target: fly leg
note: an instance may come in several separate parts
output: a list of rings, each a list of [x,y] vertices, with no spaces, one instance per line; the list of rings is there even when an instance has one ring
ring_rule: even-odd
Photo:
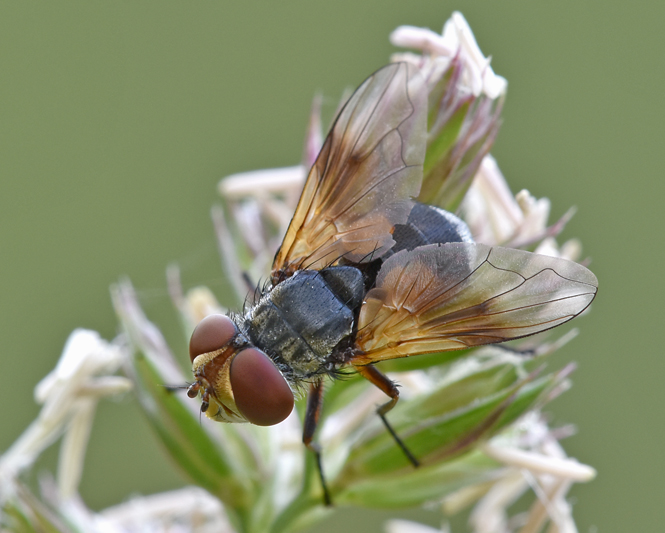
[[[323,491],[324,503],[327,506],[331,506],[332,502],[325,479],[321,458],[321,450],[319,445],[313,441],[314,434],[318,423],[321,411],[323,395],[323,381],[321,380],[311,384],[308,396],[306,411],[304,419],[303,438],[303,442],[306,447],[315,454],[316,463]]]
[[[388,402],[378,407],[377,412],[383,423],[390,434],[411,463],[416,467],[420,466],[420,463],[406,446],[389,423],[385,415],[395,406],[399,398],[399,391],[396,384],[372,365],[360,366],[355,367],[359,374],[376,386],[392,399]]]

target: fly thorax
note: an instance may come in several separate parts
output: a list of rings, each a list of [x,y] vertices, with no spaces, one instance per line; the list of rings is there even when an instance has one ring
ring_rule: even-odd
[[[362,274],[358,269],[351,267],[333,267],[320,271],[299,271],[267,292],[247,314],[245,321],[246,333],[252,343],[269,355],[288,377],[290,372],[294,379],[304,378],[320,373],[323,364],[336,346],[353,332],[355,310],[362,302],[364,291]]]

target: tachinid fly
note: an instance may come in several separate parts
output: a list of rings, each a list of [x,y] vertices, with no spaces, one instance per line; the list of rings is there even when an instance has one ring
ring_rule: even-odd
[[[331,502],[320,466],[320,452],[313,440],[322,401],[324,379],[349,367],[384,391],[391,399],[377,411],[414,466],[418,464],[384,418],[400,397],[396,385],[373,365],[378,361],[507,341],[541,332],[570,320],[589,306],[597,291],[597,279],[588,269],[571,261],[474,243],[464,222],[440,208],[415,202],[421,185],[426,143],[427,91],[419,75],[406,64],[396,62],[376,72],[359,87],[339,113],[308,176],[291,222],[273,264],[270,284],[243,315],[211,315],[202,321],[191,336],[190,349],[195,381],[188,389],[189,397],[202,396],[202,410],[211,420],[271,425],[279,423],[293,411],[294,391],[308,386],[309,394],[302,442],[317,455],[326,504]]]

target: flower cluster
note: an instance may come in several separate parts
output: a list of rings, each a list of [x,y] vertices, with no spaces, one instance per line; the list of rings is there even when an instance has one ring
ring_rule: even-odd
[[[0,459],[1,531],[23,531],[26,524],[55,531],[172,531],[285,532],[299,529],[327,516],[314,459],[302,446],[302,404],[280,425],[268,427],[200,422],[199,406],[176,389],[188,381],[157,327],[143,314],[131,284],[126,280],[113,288],[113,302],[124,334],[109,344],[93,332],[76,330],[68,342],[58,367],[38,385],[36,396],[45,405],[39,417]],[[572,366],[546,374],[543,363],[547,356],[573,337],[574,331],[555,340],[539,337],[509,348],[495,346],[383,362],[381,369],[402,385],[399,405],[389,414],[392,425],[423,464],[418,470],[412,467],[375,415],[376,406],[386,400],[382,392],[354,377],[329,383],[318,437],[330,491],[336,505],[392,509],[434,503],[449,515],[475,504],[469,523],[474,533],[537,532],[549,521],[553,532],[576,531],[565,495],[572,484],[593,479],[595,470],[567,457],[558,440],[570,432],[570,428],[550,429],[540,408],[567,388]],[[490,151],[496,135],[507,82],[493,72],[462,15],[455,12],[440,35],[427,29],[400,26],[390,37],[394,45],[412,50],[392,58],[417,65],[428,87],[428,137],[420,201],[456,212],[467,222],[477,243],[523,248],[575,260],[580,256],[580,243],[571,240],[559,247],[555,239],[572,213],[548,227],[549,200],[533,198],[526,190],[513,196]],[[236,292],[222,305],[205,286],[184,291],[174,266],[168,272],[169,290],[187,338],[202,317],[238,306],[253,288],[247,280],[265,277],[293,212],[309,166],[313,163],[322,142],[319,102],[314,101],[302,165],[230,175],[219,183],[223,205],[213,209],[213,220],[226,273]],[[101,397],[126,391],[132,385],[145,415],[168,452],[196,487],[135,500],[96,514],[86,509],[76,492],[95,406]],[[64,433],[57,487],[44,488],[45,504],[30,494],[19,478],[43,449]],[[510,517],[511,505],[530,488],[537,497],[530,511]],[[392,521],[386,531],[401,533],[431,530],[415,523]],[[128,378],[114,375],[121,365]]]

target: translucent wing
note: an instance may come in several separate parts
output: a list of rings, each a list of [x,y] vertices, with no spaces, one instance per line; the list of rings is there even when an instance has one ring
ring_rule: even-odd
[[[421,80],[406,63],[396,63],[383,68],[368,78],[354,93],[339,114],[308,177],[294,215],[273,265],[273,274],[303,268],[320,269],[342,257],[358,262],[370,256],[379,257],[392,246],[391,231],[395,223],[405,223],[412,204],[410,198],[418,194],[422,178],[422,167],[426,142],[426,94]]]
[[[363,351],[350,362],[356,366],[383,360],[439,351],[446,351],[499,342],[535,334],[566,322],[580,313],[591,303],[597,291],[597,279],[588,269],[572,261],[529,253],[524,251],[467,243],[449,243],[424,246],[411,251],[402,251],[387,259],[378,275],[376,287],[369,291],[360,312],[357,346]]]

